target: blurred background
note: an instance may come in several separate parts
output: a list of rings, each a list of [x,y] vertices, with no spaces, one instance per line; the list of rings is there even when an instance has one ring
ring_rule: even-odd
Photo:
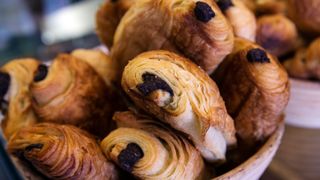
[[[0,0],[0,66],[12,58],[29,57],[34,57],[44,61],[52,59],[57,53],[68,52],[76,48],[91,48],[96,46],[99,44],[99,40],[95,35],[95,12],[102,2],[104,0]]]

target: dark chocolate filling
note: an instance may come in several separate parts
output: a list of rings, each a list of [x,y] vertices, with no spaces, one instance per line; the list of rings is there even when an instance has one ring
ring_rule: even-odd
[[[3,99],[3,98],[6,94],[9,88],[10,84],[10,75],[8,73],[0,72],[0,98]]]
[[[217,4],[221,10],[221,11],[225,11],[226,10],[230,7],[234,5],[233,4],[231,0],[218,0],[217,3]]]
[[[142,75],[142,76],[144,83],[137,85],[137,89],[145,96],[147,96],[151,93],[156,90],[163,90],[169,93],[170,93],[171,96],[173,96],[173,91],[169,85],[163,80],[159,77],[153,74],[147,72]]]
[[[132,172],[133,167],[137,161],[138,162],[144,155],[144,154],[140,146],[135,143],[131,143],[127,145],[126,149],[122,150],[118,156],[118,163],[121,168],[127,172]]]
[[[247,54],[247,56],[246,56],[248,61],[252,63],[254,62],[263,63],[269,63],[270,61],[270,60],[267,55],[267,54],[264,50],[257,48],[253,48],[255,49],[251,49]]]
[[[31,144],[24,149],[26,150],[24,151],[29,152],[34,149],[41,149],[43,146],[44,145],[39,143],[37,144]]]
[[[37,82],[41,81],[45,79],[48,73],[48,67],[46,65],[42,64],[40,64],[36,72],[34,79],[35,82]]]
[[[196,2],[196,6],[194,10],[195,15],[197,19],[201,21],[206,23],[207,22],[211,20],[215,15],[214,11],[212,9],[207,3],[202,2],[198,1],[200,2]]]

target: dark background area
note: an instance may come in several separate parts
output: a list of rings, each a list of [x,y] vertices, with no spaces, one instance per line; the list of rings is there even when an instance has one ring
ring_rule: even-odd
[[[102,0],[0,0],[0,65],[14,58],[31,57],[37,58],[40,60],[49,60],[56,56],[57,53],[68,52],[76,48],[91,48],[98,45],[99,41],[94,32],[94,15],[96,10],[102,2]]]

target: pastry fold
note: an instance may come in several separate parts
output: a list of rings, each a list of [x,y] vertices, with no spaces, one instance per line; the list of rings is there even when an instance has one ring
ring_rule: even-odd
[[[34,113],[32,106],[32,100],[29,87],[33,80],[40,63],[34,59],[15,59],[17,60],[12,60],[6,64],[0,69],[1,103],[1,108],[2,112],[5,117],[1,124],[4,134],[7,139],[14,133],[21,128],[33,124],[37,121],[37,117]]]
[[[235,36],[244,38],[253,41],[255,41],[257,25],[256,23],[256,19],[254,14],[245,4],[242,0],[218,0],[217,3],[222,12],[224,13],[226,17],[230,22],[233,28],[233,29]]]
[[[155,116],[159,119],[169,124],[174,128],[187,134],[194,143],[205,159],[212,162],[220,160],[224,160],[227,145],[234,145],[236,141],[233,121],[227,113],[224,102],[216,85],[204,71],[187,59],[175,54],[171,52],[158,50],[143,53],[138,56],[128,63],[124,71],[122,79],[122,86],[124,90],[131,98],[138,107]]]
[[[72,55],[66,54],[61,54],[56,57],[49,68],[47,74],[37,81],[34,81],[31,86],[31,92],[34,100],[33,102],[33,106],[37,114],[46,122],[52,122],[66,124],[71,124],[87,130],[92,133],[101,137],[104,137],[112,127],[110,120],[112,116],[114,105],[112,103],[115,97],[114,90],[111,86],[111,80],[108,80],[110,71],[103,68],[109,69],[104,59],[94,59],[103,56],[101,53],[93,51],[89,53],[84,50],[80,50],[72,53]],[[93,59],[88,58],[93,57]]]
[[[69,125],[62,125],[46,123],[40,123],[33,126],[27,127],[20,130],[12,137],[8,143],[8,151],[16,156],[25,160],[33,165],[37,170],[50,179],[117,179],[117,173],[114,165],[105,158],[96,140],[90,135],[84,131]]]
[[[290,75],[294,77],[303,78],[308,78],[313,79],[320,80],[320,38],[316,38],[309,46],[309,47],[301,49],[297,51],[293,59],[287,61],[286,60],[284,64]]]
[[[98,10],[96,14],[96,28],[97,34],[100,39],[106,46],[110,48],[112,47],[114,35],[117,27],[120,22],[120,21],[123,16],[127,11],[137,0],[105,0],[103,4]]]
[[[261,16],[258,20],[257,24],[258,24],[256,39],[257,44],[261,45],[263,47],[269,52],[274,55],[278,56],[278,57],[286,54],[292,51],[297,47],[299,42],[298,39],[298,33],[295,24],[288,18],[281,14],[276,14],[274,15],[269,15]]]
[[[168,50],[182,54],[192,60],[208,72],[212,72],[228,53],[229,54],[232,50],[234,38],[231,26],[219,9],[215,1],[209,0],[204,0],[200,1],[194,0],[142,0],[137,2],[129,9],[120,22],[115,34],[113,47],[111,51],[111,58],[119,64],[117,64],[120,74],[129,60],[141,53],[150,50]]]
[[[204,179],[204,163],[200,154],[186,139],[174,132],[163,124],[145,117],[139,117],[131,112],[119,112],[114,115],[114,118],[117,122],[119,128],[113,131],[102,141],[101,146],[108,159],[113,161],[126,171],[131,173],[140,179]]]
[[[235,47],[233,53],[230,54],[218,68],[214,74],[212,75],[220,90],[222,96],[225,101],[228,112],[234,119],[237,133],[241,139],[248,143],[253,143],[257,141],[262,141],[274,132],[279,122],[279,117],[288,103],[289,95],[289,88],[288,75],[282,66],[275,57],[266,52],[263,48],[249,41],[243,39],[237,38],[235,42]]]

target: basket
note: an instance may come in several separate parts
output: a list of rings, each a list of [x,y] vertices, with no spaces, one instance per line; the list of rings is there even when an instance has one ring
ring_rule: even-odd
[[[224,180],[228,179],[237,180],[255,180],[259,179],[269,165],[273,158],[281,142],[282,137],[284,133],[284,126],[282,123],[275,132],[265,143],[256,153],[247,160],[237,167],[224,174],[217,177],[212,180]]]
[[[320,179],[320,114],[320,83],[291,79],[291,97],[286,112],[286,116],[285,120],[287,125],[283,140],[275,159],[283,164],[292,171],[297,173],[302,179]]]

